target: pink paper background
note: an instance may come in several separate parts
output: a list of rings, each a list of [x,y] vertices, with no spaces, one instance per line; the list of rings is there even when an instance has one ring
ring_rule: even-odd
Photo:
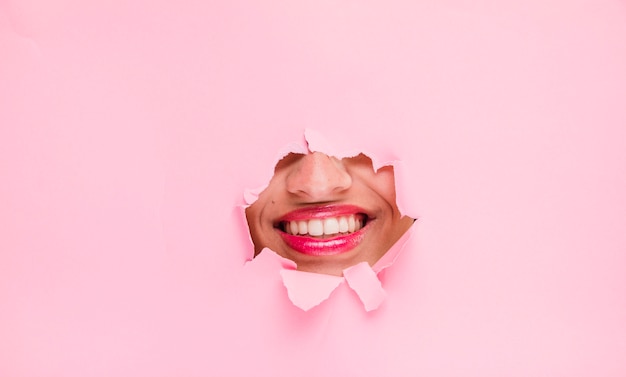
[[[181,3],[150,1],[7,0],[0,2],[0,376],[461,376],[626,376],[626,2],[617,0],[467,1],[185,1]],[[420,219],[406,250],[382,278],[388,297],[380,309],[366,313],[354,293],[343,286],[326,302],[306,313],[288,302],[275,260],[265,259],[244,267],[249,245],[239,208],[244,189],[266,184],[278,152],[290,142],[301,142],[304,128],[314,128],[340,145],[398,158],[404,209]]]

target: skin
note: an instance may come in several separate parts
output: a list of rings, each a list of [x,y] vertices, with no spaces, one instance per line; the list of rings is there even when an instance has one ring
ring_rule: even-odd
[[[409,228],[415,220],[400,214],[396,202],[393,167],[389,166],[382,167],[377,172],[373,171],[371,160],[363,154],[352,158],[339,159],[317,152],[306,154],[289,154],[277,164],[274,175],[268,186],[260,195],[257,201],[245,210],[256,255],[266,246],[278,254],[295,262],[299,270],[332,275],[341,276],[344,269],[364,261],[373,266]],[[361,242],[349,251],[334,255],[309,255],[296,251],[288,245],[281,236],[281,230],[277,223],[287,214],[302,208],[316,208],[328,205],[352,205],[363,209],[368,217]]]

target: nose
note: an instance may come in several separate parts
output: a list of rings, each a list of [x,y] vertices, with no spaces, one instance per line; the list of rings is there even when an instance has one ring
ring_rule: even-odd
[[[317,202],[331,201],[337,197],[337,195],[346,190],[352,185],[352,179],[350,175],[339,160],[334,159],[320,152],[314,152],[304,156],[294,167],[293,171],[288,174],[286,184],[288,192],[299,196],[307,200]]]

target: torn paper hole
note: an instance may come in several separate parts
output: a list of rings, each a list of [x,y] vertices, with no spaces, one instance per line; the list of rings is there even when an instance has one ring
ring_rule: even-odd
[[[414,219],[401,213],[397,205],[393,161],[374,169],[373,158],[355,150],[343,150],[332,146],[318,133],[307,129],[306,137],[307,146],[292,144],[282,150],[269,184],[259,189],[246,191],[245,198],[247,206],[245,213],[255,256],[267,248],[280,257],[294,262],[296,269],[282,269],[281,275],[292,302],[297,306],[307,310],[328,298],[333,290],[343,282],[348,270],[350,278],[349,286],[356,291],[367,310],[374,310],[386,297],[372,267],[384,259],[386,268],[394,258],[385,255],[398,242],[411,226]]]

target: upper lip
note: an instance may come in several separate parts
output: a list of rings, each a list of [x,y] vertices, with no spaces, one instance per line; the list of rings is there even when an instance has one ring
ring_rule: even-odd
[[[354,205],[323,205],[321,206],[311,206],[302,208],[289,212],[278,219],[277,223],[288,221],[292,221],[316,219],[322,219],[332,217],[336,217],[355,214],[362,214],[368,216],[364,209]]]

